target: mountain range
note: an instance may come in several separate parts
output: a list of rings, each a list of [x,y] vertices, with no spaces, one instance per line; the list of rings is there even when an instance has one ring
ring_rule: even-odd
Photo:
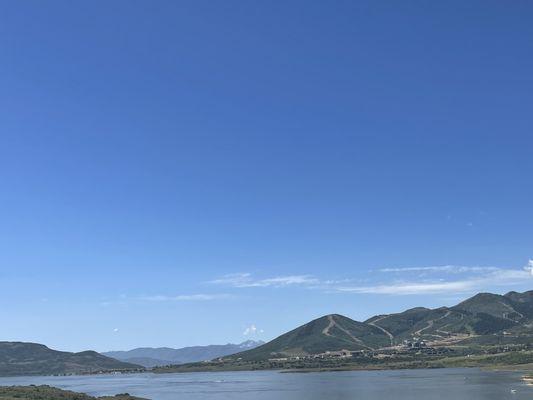
[[[15,375],[81,374],[122,370],[143,370],[143,366],[168,366],[154,369],[157,373],[192,370],[214,370],[218,368],[235,369],[286,368],[284,363],[293,359],[319,360],[303,367],[322,368],[320,359],[331,360],[331,353],[338,352],[360,355],[352,360],[365,365],[396,357],[402,363],[392,367],[401,367],[447,365],[478,365],[482,363],[533,364],[533,290],[524,293],[510,292],[504,295],[480,293],[454,306],[432,309],[421,307],[413,308],[400,313],[377,315],[362,322],[337,314],[323,316],[296,328],[267,343],[251,341],[235,344],[187,347],[179,349],[165,348],[139,348],[128,351],[98,353],[91,351],[72,353],[53,350],[41,344],[17,342],[0,342],[0,376]],[[425,364],[424,354],[448,358],[445,364]],[[417,351],[410,353],[408,349],[416,344]],[[420,348],[428,349],[424,352],[417,352]]]
[[[149,347],[137,348],[127,351],[111,351],[102,353],[102,355],[126,362],[137,364],[150,368],[156,366],[181,364],[215,359],[255,348],[265,343],[265,342],[249,340],[239,344],[211,345],[186,347],[177,349],[165,347],[155,348]]]
[[[0,342],[0,376],[32,375],[77,374],[104,372],[122,370],[132,370],[143,369],[142,366],[120,361],[102,355],[93,351],[87,351],[75,353],[53,350],[41,344],[20,342]]]
[[[533,343],[533,290],[524,293],[510,292],[504,295],[480,293],[452,307],[442,307],[435,309],[420,307],[407,310],[401,313],[377,315],[363,322],[359,322],[338,314],[326,315],[303,325],[259,347],[236,354],[226,359],[262,360],[280,357],[302,356],[342,350],[356,351],[360,350],[373,351],[379,349],[393,348],[408,341],[423,341],[432,346],[495,344],[501,342],[504,336],[507,342]]]

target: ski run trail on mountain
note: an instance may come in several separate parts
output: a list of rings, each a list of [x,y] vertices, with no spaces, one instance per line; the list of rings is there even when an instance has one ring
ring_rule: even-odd
[[[334,316],[330,315],[329,314],[328,319],[329,323],[327,327],[323,329],[322,333],[327,336],[332,336],[330,332],[330,330],[334,327],[336,327],[343,332],[349,336],[349,337],[360,345],[370,350],[374,350],[374,349],[364,344],[360,339],[356,337],[350,332],[341,326],[335,321]]]
[[[373,326],[379,329],[386,334],[389,338],[391,347],[394,346],[394,335],[388,331],[384,328],[376,324],[376,322],[378,322],[388,317],[388,315],[384,316],[382,316],[377,319],[373,321],[368,323],[368,324]]]

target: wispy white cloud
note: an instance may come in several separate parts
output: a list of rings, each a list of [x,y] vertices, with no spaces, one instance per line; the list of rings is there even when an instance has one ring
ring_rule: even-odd
[[[262,329],[258,329],[255,324],[251,324],[250,326],[246,327],[243,333],[244,336],[254,336],[258,334],[260,334],[264,332]]]
[[[427,294],[458,294],[479,291],[486,291],[502,286],[511,287],[521,285],[533,278],[533,260],[529,260],[528,264],[523,268],[506,268],[490,266],[475,266],[453,265],[381,268],[377,270],[386,276],[374,275],[363,284],[361,280],[348,279],[336,280],[325,280],[309,275],[291,275],[259,279],[248,273],[230,274],[210,282],[235,288],[270,287],[304,287],[310,290],[320,290],[330,293],[346,293],[404,295]],[[393,279],[402,277],[403,279]]]
[[[250,273],[235,273],[231,274],[227,274],[220,278],[209,281],[209,283],[237,287],[244,287],[252,281],[252,277]]]
[[[502,268],[487,266],[469,266],[447,265],[440,266],[432,266],[410,267],[404,267],[382,268],[377,271],[382,272],[392,272],[396,273],[409,272],[434,272],[457,273],[476,272],[480,272],[495,271],[503,269]]]
[[[154,302],[162,302],[185,301],[207,301],[227,299],[233,296],[227,294],[188,294],[186,295],[176,295],[174,296],[160,295],[144,296],[140,297],[140,300]]]
[[[525,271],[529,272],[532,277],[533,277],[533,259],[530,259],[528,262],[528,263],[524,268]]]
[[[455,292],[464,292],[472,289],[471,283],[466,281],[459,281],[455,282],[429,282],[425,283],[419,282],[402,282],[383,285],[346,287],[340,287],[336,288],[337,291],[342,292],[374,294],[408,295],[411,294],[433,294]]]
[[[423,294],[461,293],[481,290],[485,290],[488,288],[500,286],[510,286],[523,283],[527,279],[531,279],[533,276],[532,270],[500,269],[490,267],[487,274],[481,275],[470,276],[460,280],[446,281],[447,280],[425,281],[404,281],[373,285],[363,286],[345,286],[337,287],[336,290],[340,292],[362,293],[373,294],[408,295]]]
[[[319,283],[319,280],[309,275],[294,275],[290,276],[284,276],[272,278],[261,280],[255,283],[261,286],[277,286],[300,285],[307,285]]]
[[[310,275],[293,275],[274,277],[273,278],[259,279],[254,278],[251,273],[239,273],[237,274],[232,274],[226,275],[221,278],[210,281],[209,283],[229,286],[238,288],[257,287],[278,287],[302,285],[311,285],[321,283],[318,279]]]

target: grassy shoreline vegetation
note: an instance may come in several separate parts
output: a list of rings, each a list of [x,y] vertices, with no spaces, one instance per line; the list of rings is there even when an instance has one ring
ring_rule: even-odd
[[[233,365],[185,365],[179,366],[158,368],[151,372],[158,373],[178,373],[201,372],[257,371],[267,370],[278,371],[285,373],[298,372],[323,372],[346,371],[374,371],[404,369],[429,369],[452,368],[480,368],[497,370],[502,371],[516,371],[533,372],[533,363],[521,364],[496,364],[481,361],[475,362],[468,361],[464,360],[436,360],[432,361],[426,360],[418,360],[406,362],[398,362],[378,364],[336,363],[313,364],[309,365],[304,363],[300,364],[272,366],[259,363],[252,363]]]
[[[60,389],[46,385],[37,386],[33,385],[28,386],[0,386],[0,400],[147,400],[137,397],[131,396],[127,393],[119,394],[112,396],[94,397],[84,394]]]

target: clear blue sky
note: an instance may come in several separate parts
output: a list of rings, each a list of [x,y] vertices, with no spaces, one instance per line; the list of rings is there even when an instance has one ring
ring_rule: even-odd
[[[269,339],[315,317],[335,312],[359,319],[416,306],[450,305],[476,292],[533,289],[532,273],[526,268],[533,255],[533,52],[532,2],[476,1],[428,2],[196,1],[7,1],[0,4],[0,298],[1,339],[35,341],[64,350],[106,350],[148,346],[179,346],[242,341],[248,338]]]

